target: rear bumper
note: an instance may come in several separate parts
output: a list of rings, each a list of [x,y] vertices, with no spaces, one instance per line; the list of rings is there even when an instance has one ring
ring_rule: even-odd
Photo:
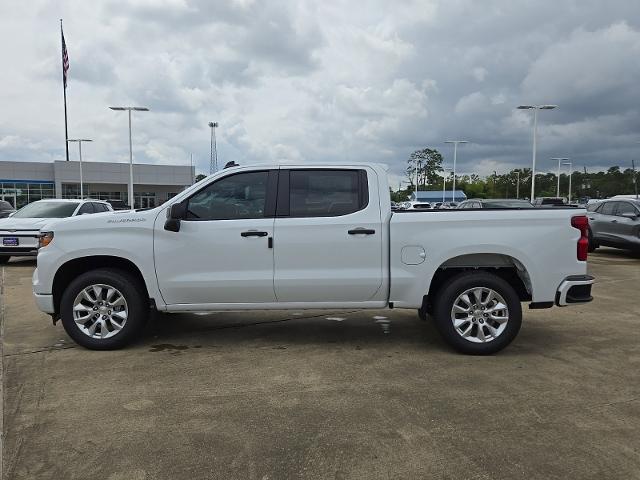
[[[557,306],[566,306],[574,304],[587,303],[593,300],[591,293],[591,288],[594,282],[594,277],[589,275],[575,275],[565,278],[558,288],[556,294],[555,302]]]
[[[39,310],[49,314],[54,314],[55,312],[54,304],[53,299],[53,295],[49,294],[40,294],[34,293],[35,302]]]

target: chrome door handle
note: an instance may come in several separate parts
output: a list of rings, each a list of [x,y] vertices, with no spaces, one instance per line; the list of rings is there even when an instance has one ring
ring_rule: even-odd
[[[375,234],[375,230],[371,229],[359,228],[354,229],[348,230],[348,234],[351,235],[371,235]]]

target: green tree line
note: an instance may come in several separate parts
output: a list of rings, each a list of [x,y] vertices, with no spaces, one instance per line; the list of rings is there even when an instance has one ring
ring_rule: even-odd
[[[464,191],[468,198],[529,198],[531,188],[531,168],[514,169],[506,173],[497,173],[484,177],[474,174],[456,176],[456,188]],[[571,176],[571,198],[605,198],[619,194],[635,194],[634,173],[631,168],[622,169],[618,166],[614,166],[605,171],[591,172],[574,169]],[[415,189],[415,184],[419,183],[419,190],[442,190],[444,173],[446,174],[447,189],[451,189],[452,173],[443,171],[443,156],[435,149],[425,148],[412,153],[407,161],[406,175],[407,179],[403,183],[404,188],[392,192],[392,201],[406,201]],[[557,173],[536,173],[535,189],[537,197],[555,197],[557,190]],[[560,196],[569,197],[569,176],[567,172],[560,175]]]

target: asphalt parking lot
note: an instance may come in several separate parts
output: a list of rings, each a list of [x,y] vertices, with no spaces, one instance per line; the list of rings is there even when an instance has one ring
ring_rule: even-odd
[[[7,479],[220,479],[351,478],[579,479],[640,478],[640,296],[640,256],[605,248],[590,256],[590,270],[597,278],[594,303],[574,308],[526,311],[521,335],[506,351],[492,357],[469,357],[454,353],[441,341],[430,323],[420,322],[412,311],[271,312],[160,316],[150,324],[143,340],[129,349],[112,352],[93,352],[74,346],[61,328],[34,308],[29,281],[35,264],[32,260],[13,262],[2,268],[2,309],[4,336],[4,472]]]

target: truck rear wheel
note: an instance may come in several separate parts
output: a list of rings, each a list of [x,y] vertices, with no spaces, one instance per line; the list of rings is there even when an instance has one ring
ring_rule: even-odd
[[[139,336],[148,318],[149,310],[147,296],[138,279],[125,271],[114,269],[98,269],[84,273],[71,282],[62,295],[60,311],[63,325],[66,332],[76,343],[89,349],[100,350],[118,349],[130,343]]]
[[[482,271],[470,272],[466,271],[454,277],[440,290],[435,305],[435,324],[444,339],[450,346],[463,353],[477,355],[486,355],[496,353],[510,344],[520,330],[522,319],[521,303],[516,291],[503,279],[495,275]]]

